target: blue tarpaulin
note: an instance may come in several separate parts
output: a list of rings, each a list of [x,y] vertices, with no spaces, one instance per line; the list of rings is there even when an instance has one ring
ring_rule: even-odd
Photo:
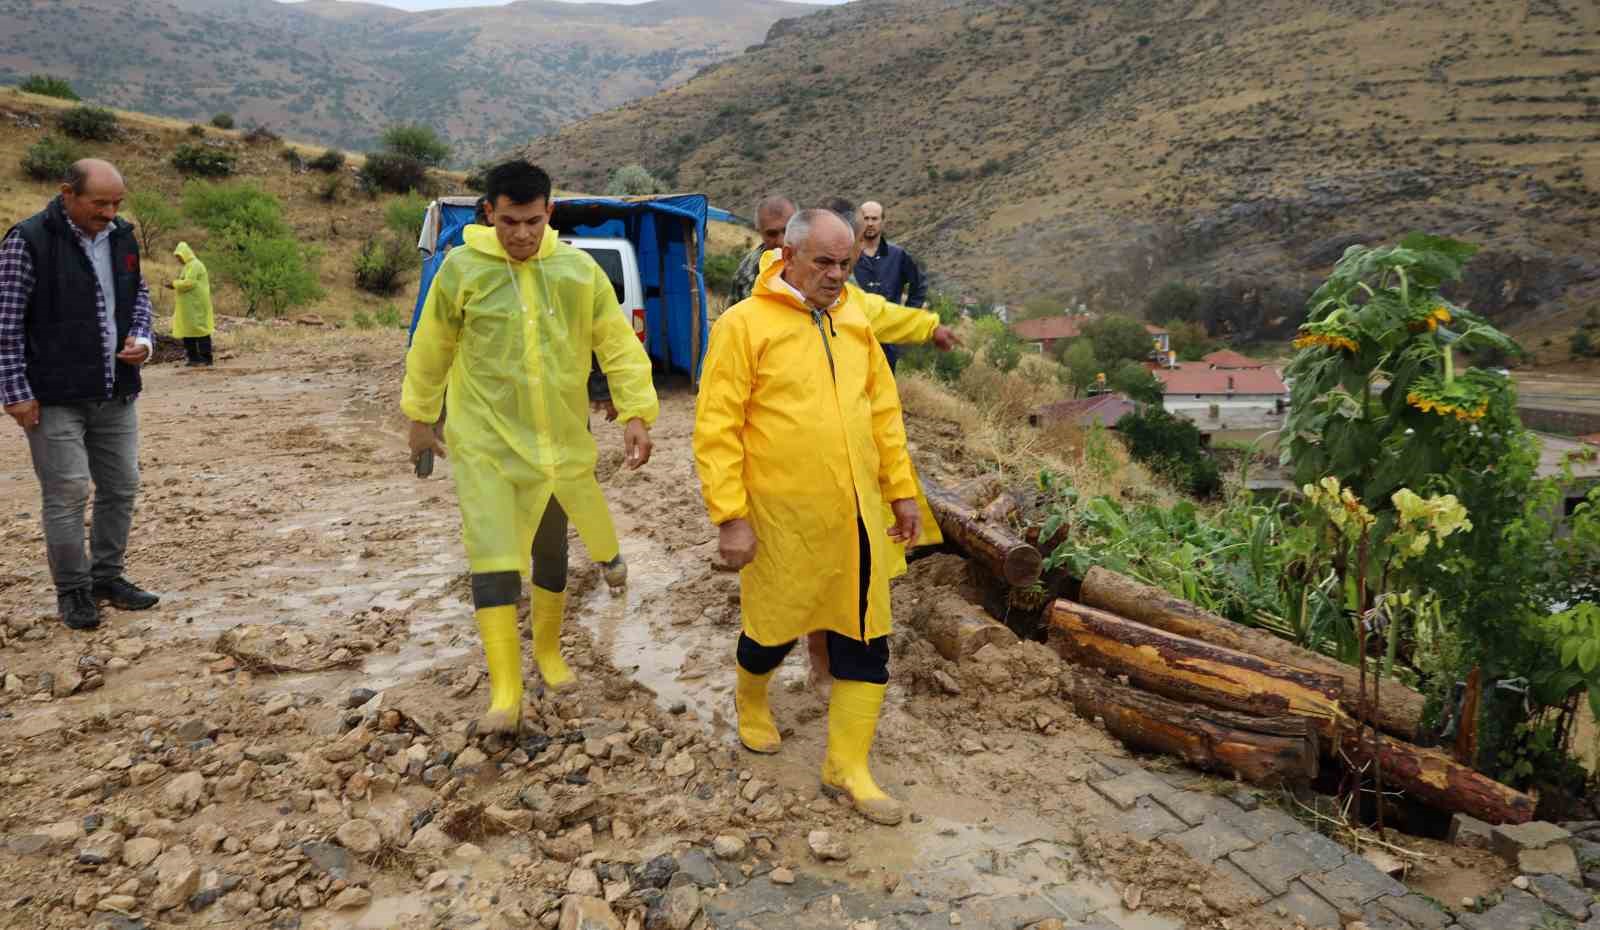
[[[592,197],[557,198],[553,205],[551,225],[563,236],[626,238],[635,247],[645,299],[647,351],[658,368],[685,373],[697,382],[705,351],[707,327],[703,260],[708,204],[704,194],[686,194],[636,198]],[[475,198],[453,197],[433,202],[419,247],[424,256],[420,285],[410,330],[414,333],[428,289],[449,247],[461,245],[463,228],[474,220]]]

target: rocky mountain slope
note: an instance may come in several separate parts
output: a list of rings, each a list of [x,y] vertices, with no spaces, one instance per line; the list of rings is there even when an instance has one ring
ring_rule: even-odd
[[[743,205],[770,188],[810,201],[831,194],[886,201],[891,234],[916,250],[932,271],[972,294],[1018,303],[1041,295],[1085,301],[1097,309],[1140,309],[1151,288],[1177,279],[1213,288],[1217,328],[1249,338],[1280,338],[1293,327],[1306,294],[1348,243],[1392,238],[1416,227],[1464,236],[1485,246],[1461,297],[1527,337],[1569,325],[1600,300],[1600,273],[1587,240],[1600,207],[1600,8],[1584,0],[1429,0],[1397,6],[1370,0],[999,0],[865,0],[775,25],[763,45],[682,85],[532,141],[527,151],[579,187],[602,177],[611,164],[642,159],[681,187],[707,190],[721,203]]]
[[[0,83],[38,72],[64,76],[83,94],[107,105],[201,121],[220,111],[300,137],[350,148],[366,148],[388,123],[420,120],[449,135],[463,159],[482,156],[568,122],[681,82],[703,67],[758,41],[775,19],[808,13],[813,7],[776,0],[660,0],[636,5],[584,4],[526,0],[506,6],[410,12],[364,3],[318,0],[288,5],[271,0],[80,0],[71,3],[0,0]]]

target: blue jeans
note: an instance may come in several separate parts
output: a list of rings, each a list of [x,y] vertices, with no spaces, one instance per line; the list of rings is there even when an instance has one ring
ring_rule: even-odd
[[[40,406],[40,423],[26,433],[32,460],[41,487],[43,524],[49,565],[58,595],[122,576],[126,549],[139,481],[137,400],[131,397],[92,402]],[[83,526],[92,482],[94,502],[89,555],[85,555]]]

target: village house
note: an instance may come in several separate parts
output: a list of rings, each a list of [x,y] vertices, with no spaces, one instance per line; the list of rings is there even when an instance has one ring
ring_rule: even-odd
[[[1068,424],[1085,429],[1097,424],[1108,429],[1114,429],[1117,422],[1123,417],[1140,409],[1141,405],[1120,393],[1110,392],[1086,398],[1056,402],[1035,408],[1028,416],[1030,426],[1039,427]]]
[[[1189,363],[1171,367],[1156,368],[1153,373],[1163,386],[1163,406],[1170,413],[1190,419],[1205,434],[1232,432],[1261,432],[1280,428],[1288,405],[1288,388],[1277,372],[1268,367],[1246,368],[1215,368],[1203,363]]]

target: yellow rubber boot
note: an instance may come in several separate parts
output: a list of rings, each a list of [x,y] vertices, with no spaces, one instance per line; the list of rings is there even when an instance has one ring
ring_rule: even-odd
[[[551,592],[533,585],[531,596],[531,617],[534,647],[534,658],[546,686],[554,691],[577,683],[576,679],[561,655],[560,646],[560,636],[565,604],[565,592]]]
[[[902,804],[884,793],[873,779],[867,762],[886,690],[883,685],[837,679],[833,682],[829,706],[828,746],[822,772],[823,791],[833,796],[847,795],[858,812],[874,822],[885,825],[898,825],[903,818]]]
[[[475,616],[486,655],[490,681],[491,701],[488,711],[479,719],[478,734],[501,733],[516,734],[520,724],[524,689],[523,685],[520,636],[516,607],[511,605],[477,609]]]
[[[770,754],[778,752],[781,744],[781,738],[768,702],[768,686],[776,670],[762,675],[758,675],[738,666],[735,696],[739,735],[742,744],[752,752]]]

